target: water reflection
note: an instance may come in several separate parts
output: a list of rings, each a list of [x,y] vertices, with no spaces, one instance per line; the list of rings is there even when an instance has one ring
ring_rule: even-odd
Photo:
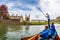
[[[1,24],[0,27],[0,40],[6,40],[6,39],[5,35],[7,31],[7,27],[6,26]]]
[[[25,25],[25,29],[26,31],[29,30],[29,26],[31,25]]]
[[[29,34],[29,25],[24,25],[26,26],[18,25],[20,26],[17,26],[13,27],[15,26],[11,27],[13,26],[8,26],[8,30],[6,34],[7,40],[20,40],[22,36],[23,37],[30,35]],[[25,34],[26,34],[26,35],[25,36]]]
[[[23,30],[23,29],[22,25],[18,25],[20,26],[8,26],[8,32],[11,31],[11,32],[14,31]]]
[[[43,30],[45,25],[4,25],[0,24],[0,40],[19,40],[23,37],[31,36],[37,34]],[[57,23],[56,28],[57,31],[59,35],[60,33],[59,32],[60,28],[60,24],[58,25]]]
[[[20,40],[22,31],[23,29],[22,25],[17,25],[19,26],[15,26],[11,27],[13,26],[8,26],[8,32],[6,34],[7,40]]]

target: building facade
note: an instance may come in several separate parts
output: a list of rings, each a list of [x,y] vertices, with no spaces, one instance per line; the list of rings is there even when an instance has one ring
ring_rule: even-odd
[[[46,22],[46,20],[42,20],[36,19],[32,19],[31,22]]]
[[[30,15],[26,16],[28,15],[25,15],[25,20],[26,22],[30,22]]]
[[[60,17],[57,17],[56,20],[58,22],[60,22]]]
[[[0,19],[3,19],[4,17],[4,19],[9,17],[8,9],[6,5],[1,5],[0,8]]]
[[[9,19],[19,20],[17,19],[21,20],[18,22],[23,23],[24,19],[23,21],[23,16],[9,16]]]

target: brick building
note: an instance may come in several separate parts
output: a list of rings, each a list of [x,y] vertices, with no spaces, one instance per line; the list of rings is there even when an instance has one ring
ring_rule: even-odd
[[[1,18],[5,19],[9,17],[8,9],[6,5],[1,5],[0,8],[0,19],[3,19]]]

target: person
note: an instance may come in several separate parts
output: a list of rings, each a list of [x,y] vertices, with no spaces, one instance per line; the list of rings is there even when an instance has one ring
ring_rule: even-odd
[[[50,35],[51,35],[51,31],[50,31],[48,26],[45,26],[45,28],[41,33],[40,31],[40,35],[41,39],[39,40],[48,40]]]
[[[48,13],[46,13],[46,16],[48,20],[48,26],[50,29],[50,17]]]
[[[55,38],[57,35],[57,34],[54,23],[52,23],[50,28],[51,32],[51,35],[54,40]]]

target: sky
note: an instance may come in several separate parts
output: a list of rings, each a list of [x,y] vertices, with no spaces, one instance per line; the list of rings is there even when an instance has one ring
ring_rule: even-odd
[[[42,13],[38,8],[39,8],[44,12],[45,16],[47,12],[49,14],[51,19],[55,19],[56,17],[60,16],[59,13],[60,15],[60,0],[0,0],[0,5],[4,4],[5,5],[8,7],[8,11],[10,15],[12,15],[16,16],[17,13],[18,16],[23,15],[25,18],[25,14],[29,15],[30,14],[31,21],[33,19],[37,19],[44,20],[48,18],[45,18],[45,17]]]

